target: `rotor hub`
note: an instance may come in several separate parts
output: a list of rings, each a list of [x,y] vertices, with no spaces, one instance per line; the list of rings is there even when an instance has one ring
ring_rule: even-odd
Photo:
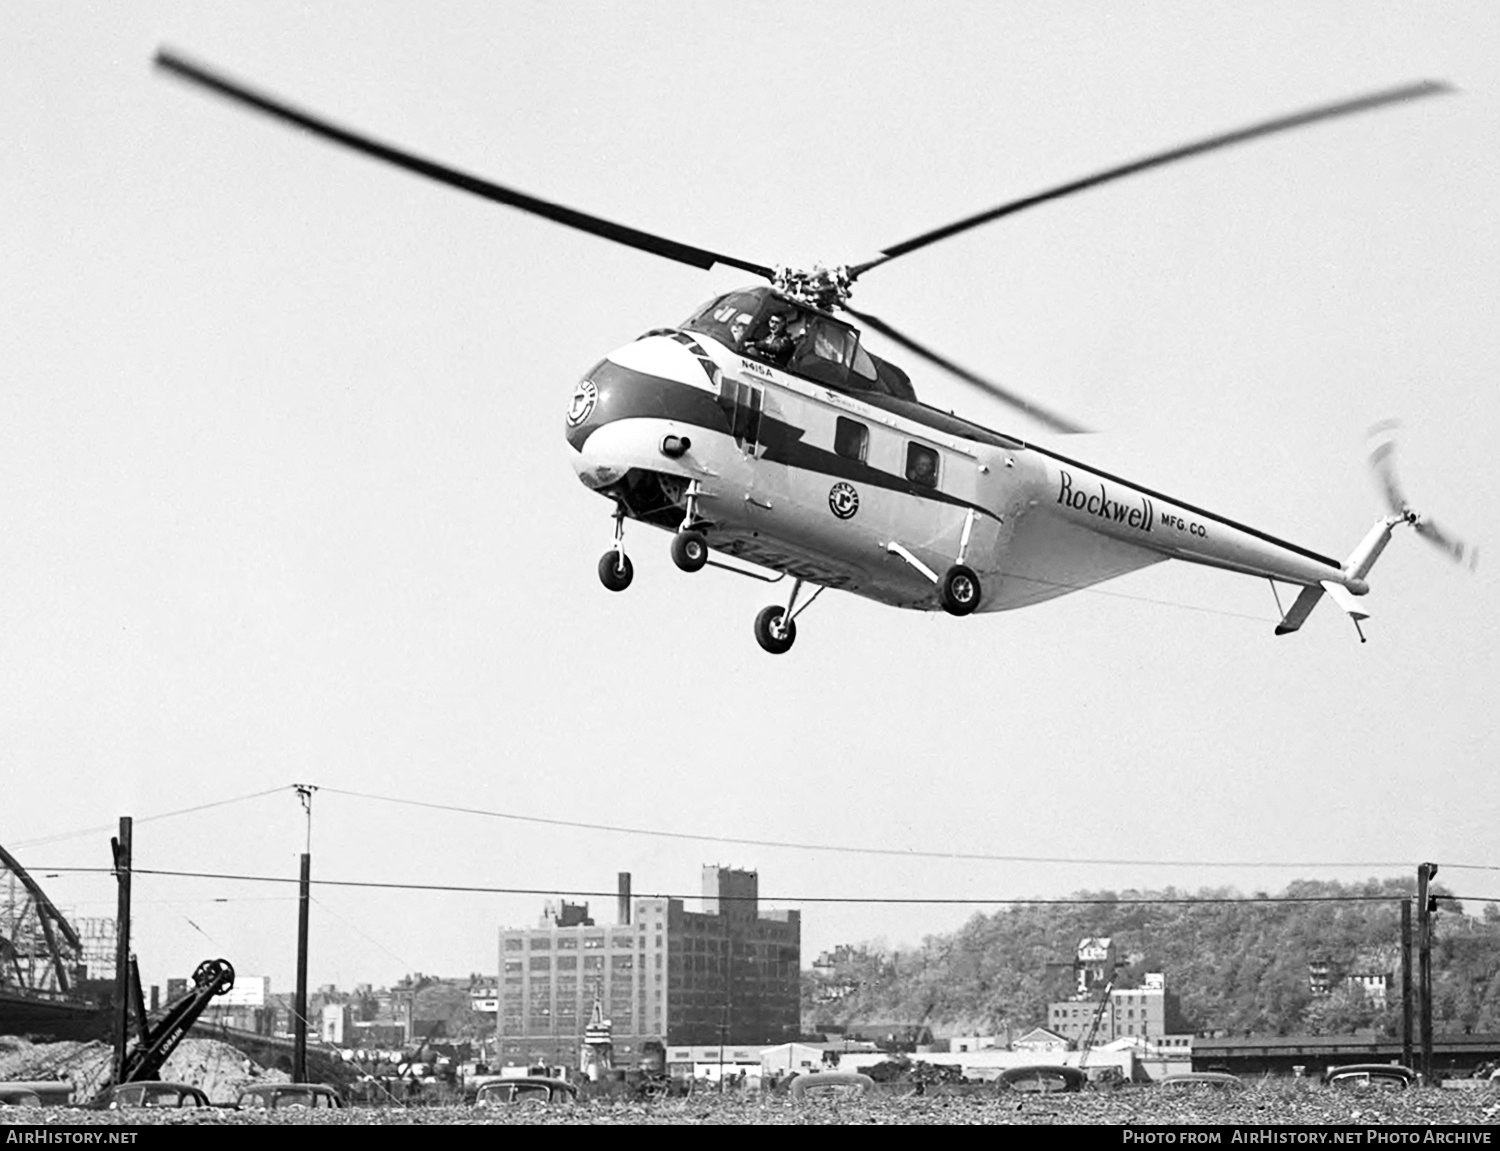
[[[846,266],[831,268],[815,265],[810,271],[782,266],[776,269],[773,285],[777,291],[798,302],[825,311],[831,311],[843,304],[851,295],[852,279]]]

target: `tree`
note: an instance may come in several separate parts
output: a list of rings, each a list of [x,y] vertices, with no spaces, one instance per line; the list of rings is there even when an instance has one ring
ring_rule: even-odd
[[[1080,938],[1109,935],[1125,960],[1117,974],[1117,986],[1139,986],[1147,972],[1163,971],[1186,1016],[1199,1030],[1268,1034],[1375,1028],[1394,1035],[1401,1007],[1348,991],[1328,997],[1313,994],[1308,964],[1323,962],[1335,976],[1395,974],[1399,966],[1400,901],[1415,895],[1412,879],[1356,881],[1296,880],[1279,896],[1246,899],[1232,889],[1150,892],[1082,892],[1076,903],[1024,906],[974,916],[953,934],[928,937],[919,948],[897,950],[875,945],[838,949],[839,963],[804,980],[804,1011],[830,1025],[877,1019],[919,1021],[944,1030],[1015,1032],[1046,1022],[1047,1004],[1072,992],[1069,966]],[[1440,1029],[1500,1030],[1500,913],[1470,919],[1444,898],[1433,958]]]

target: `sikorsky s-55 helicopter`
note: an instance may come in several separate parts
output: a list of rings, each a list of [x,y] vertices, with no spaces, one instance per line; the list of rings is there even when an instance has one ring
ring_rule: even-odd
[[[1460,561],[1475,555],[1409,507],[1395,481],[1388,424],[1371,456],[1390,507],[1343,562],[1036,445],[928,406],[918,399],[906,371],[867,350],[849,317],[1061,433],[1082,431],[1077,424],[975,374],[849,303],[855,280],[891,260],[1001,217],[1152,168],[1283,131],[1447,91],[1442,83],[1420,82],[1280,117],[1139,159],[982,212],[894,245],[861,264],[807,271],[771,267],[691,246],[545,201],[402,151],[294,107],[165,49],[155,63],[174,75],[337,144],[453,187],[637,249],[706,270],[720,264],[745,270],[767,282],[714,298],[677,326],[654,329],[595,363],[572,390],[564,418],[577,477],[614,504],[614,542],[599,562],[599,579],[612,592],[627,589],[634,573],[622,539],[627,518],[672,532],[671,555],[678,568],[691,573],[711,564],[771,582],[792,578],[786,599],[759,612],[753,631],[765,651],[783,654],[796,640],[796,618],[828,587],[900,607],[964,616],[1039,603],[1170,558],[1290,584],[1300,589],[1274,629],[1279,636],[1298,630],[1326,594],[1359,625],[1368,574],[1398,525],[1407,524]]]

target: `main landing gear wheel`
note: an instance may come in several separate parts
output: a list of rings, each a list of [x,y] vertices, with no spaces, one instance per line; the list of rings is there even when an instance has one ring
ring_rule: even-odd
[[[709,549],[706,539],[700,532],[688,530],[675,533],[671,545],[671,557],[677,567],[686,572],[697,572],[708,562]]]
[[[627,555],[611,549],[601,557],[598,566],[599,578],[604,587],[613,592],[623,591],[631,584],[633,577],[633,566]]]
[[[757,641],[764,650],[772,654],[783,654],[792,647],[796,636],[796,625],[793,619],[784,619],[786,612],[782,606],[773,605],[765,608],[757,615],[754,624],[754,630]]]
[[[939,598],[944,610],[955,616],[967,616],[978,607],[982,595],[978,575],[966,565],[958,564],[948,569],[940,581]]]

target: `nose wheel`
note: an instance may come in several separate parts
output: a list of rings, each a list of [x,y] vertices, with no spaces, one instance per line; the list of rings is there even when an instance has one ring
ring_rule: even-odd
[[[623,545],[623,531],[624,507],[618,504],[614,516],[614,546],[600,558],[597,569],[599,578],[604,587],[613,592],[623,591],[630,586],[633,578],[633,565],[625,553]]]
[[[629,587],[633,578],[633,565],[624,553],[612,549],[601,556],[598,566],[599,579],[605,588],[614,592],[622,591]]]
[[[708,561],[709,551],[705,535],[695,530],[684,530],[675,534],[671,544],[671,557],[675,565],[684,572],[695,572],[701,570]]]

